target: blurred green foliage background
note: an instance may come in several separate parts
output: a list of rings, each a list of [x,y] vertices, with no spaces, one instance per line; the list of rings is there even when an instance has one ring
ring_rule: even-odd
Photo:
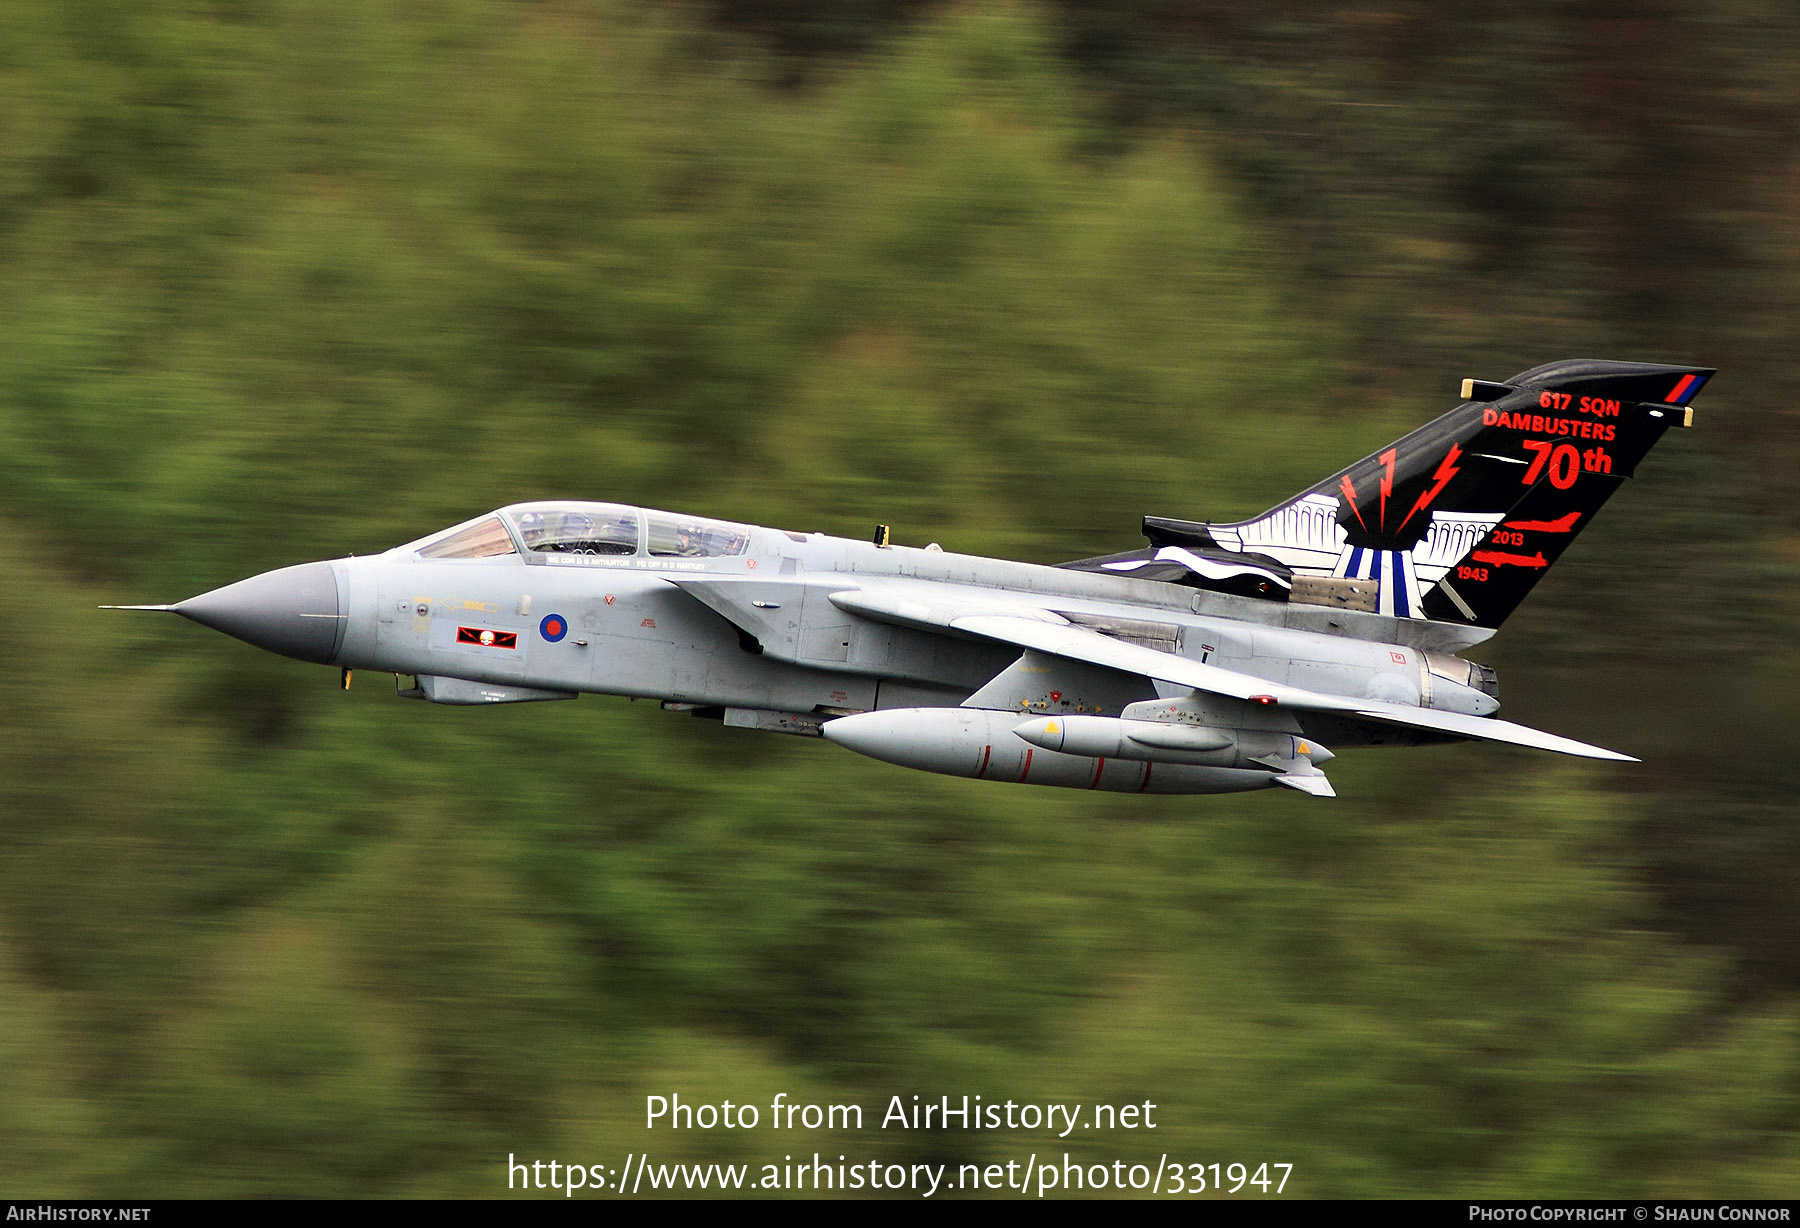
[[[1800,757],[1794,311],[1800,276],[1800,15],[1776,2],[1295,5],[1278,14],[1218,3],[693,3],[9,0],[0,19],[0,1081],[0,1196],[499,1195],[508,1154],[581,1164],[811,1155],[988,1163],[1066,1149],[1048,1134],[645,1132],[644,1096],[885,1104],[889,1095],[1159,1104],[1155,1133],[1075,1136],[1065,1148],[1089,1160],[1291,1161],[1302,1195],[1792,1196],[1800,1176],[1800,916],[1791,764]],[[1716,363],[1722,376],[1482,658],[1501,667],[1508,715],[1643,756],[1617,769],[1486,747],[1345,756],[1331,768],[1342,797],[1101,798],[936,778],[613,700],[471,712],[411,704],[170,620],[95,611],[100,602],[176,600],[272,566],[387,547],[505,501],[558,495],[619,500],[854,536],[888,520],[902,541],[1048,562],[1132,547],[1138,514],[1250,515],[1450,406],[1457,383],[1574,356]]]

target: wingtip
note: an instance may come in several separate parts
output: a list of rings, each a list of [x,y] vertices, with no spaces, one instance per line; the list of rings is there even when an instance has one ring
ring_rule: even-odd
[[[1582,757],[1601,761],[1633,763],[1643,762],[1636,757],[1606,748],[1569,739],[1558,739],[1566,745],[1548,746],[1541,748],[1578,757]]]

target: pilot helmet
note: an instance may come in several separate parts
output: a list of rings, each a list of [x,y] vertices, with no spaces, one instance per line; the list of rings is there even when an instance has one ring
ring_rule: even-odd
[[[538,512],[526,512],[518,517],[518,525],[521,537],[529,545],[543,538],[546,532],[544,517]]]

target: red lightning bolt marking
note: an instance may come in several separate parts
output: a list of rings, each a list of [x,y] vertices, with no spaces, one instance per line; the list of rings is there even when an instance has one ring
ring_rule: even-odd
[[[1360,525],[1367,531],[1367,527],[1356,504],[1355,490],[1347,474],[1341,479],[1341,490],[1356,516]]]
[[[1387,498],[1392,491],[1396,449],[1389,449],[1377,458],[1386,468],[1380,483],[1380,503],[1379,522],[1385,530],[1385,507]]]
[[[1429,505],[1441,492],[1450,480],[1459,470],[1457,464],[1461,451],[1459,445],[1453,442],[1434,475],[1434,485],[1421,496],[1400,526],[1403,529],[1412,516]]]

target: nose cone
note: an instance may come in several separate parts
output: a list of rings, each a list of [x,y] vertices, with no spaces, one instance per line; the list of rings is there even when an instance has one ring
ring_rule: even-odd
[[[271,571],[194,597],[173,606],[174,613],[259,647],[303,661],[326,664],[335,659],[343,639],[346,617],[344,594],[336,571],[330,562],[314,562]]]

